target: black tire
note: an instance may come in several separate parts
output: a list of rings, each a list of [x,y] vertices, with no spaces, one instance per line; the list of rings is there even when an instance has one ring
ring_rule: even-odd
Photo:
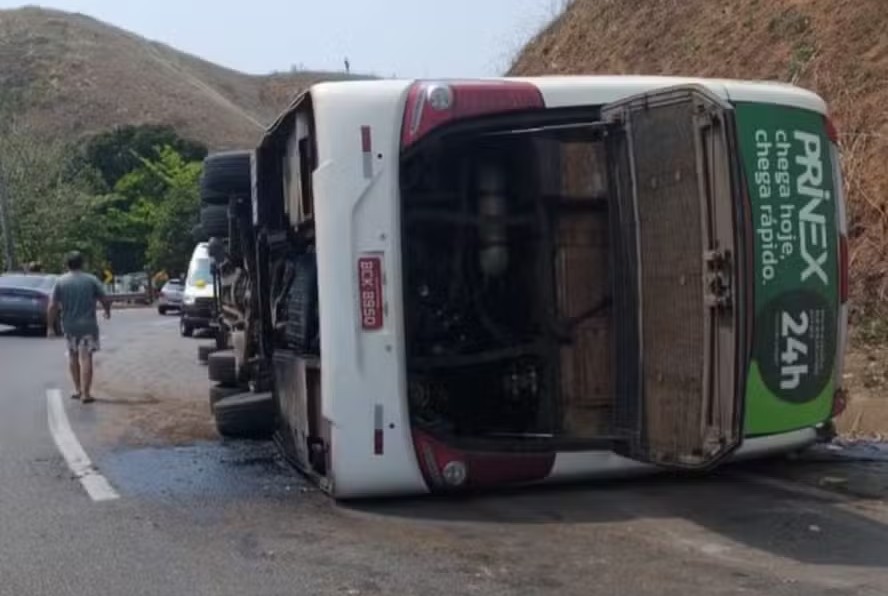
[[[243,236],[241,228],[242,219],[238,218],[237,211],[238,206],[233,202],[229,206],[228,212],[229,214],[229,231],[227,247],[227,253],[230,260],[239,262],[242,258],[243,252],[242,246],[243,242]]]
[[[209,380],[213,381],[221,385],[232,387],[237,385],[237,377],[236,362],[233,350],[216,351],[209,355],[207,359]]]
[[[162,316],[166,315],[168,311],[167,307],[162,306],[158,306],[158,314]]]
[[[318,311],[317,266],[315,254],[310,253],[298,256],[295,266],[295,272],[288,296],[287,306],[288,312],[285,330],[287,341],[294,349],[301,353],[313,353],[317,348],[317,341],[319,324]]]
[[[232,196],[248,197],[251,190],[251,153],[247,151],[230,151],[209,155],[204,161],[202,174],[200,183],[201,199],[204,204],[211,205],[227,205]]]
[[[275,409],[274,402],[271,392],[264,393],[243,393],[224,398],[216,402],[213,410],[218,431],[223,437],[263,439],[270,437],[274,431],[275,421]]]
[[[201,210],[201,226],[208,237],[227,238],[229,233],[229,224],[228,209],[226,205],[206,205]]]
[[[228,193],[206,189],[201,189],[201,196],[200,198],[202,205],[226,205],[230,202],[231,196],[238,196],[236,195],[232,195]]]
[[[210,355],[215,352],[219,351],[215,344],[205,344],[198,346],[198,358],[199,362],[203,363],[207,363]]]
[[[204,242],[208,240],[208,237],[201,224],[196,224],[198,225],[193,226],[191,233],[192,237],[195,242]]]
[[[243,393],[243,389],[239,387],[228,387],[220,385],[214,385],[209,390],[209,398],[211,411],[214,411],[216,403],[226,398]]]
[[[183,337],[189,337],[189,338],[193,336],[194,330],[193,326],[188,323],[187,322],[184,317],[182,317],[179,324],[180,334]]]
[[[217,329],[215,332],[214,337],[216,349],[215,351],[219,351],[229,349],[228,340],[228,333],[222,329]]]

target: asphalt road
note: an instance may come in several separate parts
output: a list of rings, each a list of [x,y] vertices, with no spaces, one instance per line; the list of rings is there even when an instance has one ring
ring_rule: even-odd
[[[729,594],[880,595],[888,593],[888,511],[882,502],[888,491],[882,463],[857,468],[880,479],[866,499],[808,488],[807,479],[844,472],[833,464],[780,464],[728,469],[708,478],[658,478],[593,486],[525,491],[459,500],[420,499],[337,506],[280,463],[269,445],[200,440],[207,428],[201,426],[190,440],[182,429],[168,436],[150,424],[144,434],[108,432],[109,428],[134,429],[169,399],[184,403],[199,400],[204,373],[190,358],[198,341],[178,338],[175,318],[161,319],[151,310],[120,311],[104,328],[99,402],[88,407],[64,400],[73,433],[120,498],[94,502],[67,466],[48,429],[47,390],[68,390],[62,342],[0,332],[0,595],[85,594],[293,595],[324,594],[553,594],[714,595]],[[201,403],[187,411],[202,423]]]

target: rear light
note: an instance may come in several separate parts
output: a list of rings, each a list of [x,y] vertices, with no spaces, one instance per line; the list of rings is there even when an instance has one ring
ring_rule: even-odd
[[[841,234],[839,240],[839,267],[840,289],[840,298],[841,304],[845,304],[848,300],[849,292],[849,265],[848,242],[846,234]]]
[[[541,93],[537,87],[530,83],[516,81],[451,81],[449,82],[419,82],[413,85],[408,92],[402,127],[402,147],[408,147],[436,128],[446,123],[473,117],[522,110],[544,108],[545,104]]]
[[[384,432],[383,428],[384,424],[384,418],[383,407],[380,403],[374,406],[374,455],[384,455]]]
[[[475,488],[491,488],[513,484],[524,484],[544,479],[548,476],[554,464],[555,453],[489,453],[468,452],[450,447],[441,441],[421,431],[414,431],[414,442],[420,466],[427,483],[432,490],[442,491]]]
[[[374,455],[384,455],[384,431],[381,429],[374,429]]]
[[[826,133],[830,141],[837,144],[838,142],[838,132],[836,127],[833,121],[829,116],[824,116]]]

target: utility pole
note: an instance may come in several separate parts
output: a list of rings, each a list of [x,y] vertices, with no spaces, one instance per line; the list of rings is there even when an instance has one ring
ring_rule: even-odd
[[[5,248],[5,259],[4,263],[6,271],[14,270],[17,266],[14,241],[10,221],[8,195],[3,174],[0,171],[0,232],[3,236]]]

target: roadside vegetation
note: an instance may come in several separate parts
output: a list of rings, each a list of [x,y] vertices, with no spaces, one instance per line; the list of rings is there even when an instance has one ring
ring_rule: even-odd
[[[9,228],[18,264],[39,262],[46,271],[59,271],[65,252],[75,249],[83,252],[97,272],[107,268],[116,273],[151,270],[179,273],[184,271],[194,242],[191,231],[198,220],[198,182],[206,147],[179,137],[172,128],[161,126],[123,127],[73,143],[43,137],[13,122],[0,131],[0,190],[6,194]]]
[[[839,130],[850,223],[849,227],[852,311],[856,341],[867,345],[888,344],[888,177],[884,166],[888,157],[888,113],[885,109],[884,75],[888,70],[888,55],[884,50],[885,4],[878,0],[836,3],[830,0],[739,0],[729,3],[694,0],[572,0],[561,15],[548,25],[515,58],[509,74],[527,76],[543,74],[659,74],[787,81],[820,93],[827,101]]]

